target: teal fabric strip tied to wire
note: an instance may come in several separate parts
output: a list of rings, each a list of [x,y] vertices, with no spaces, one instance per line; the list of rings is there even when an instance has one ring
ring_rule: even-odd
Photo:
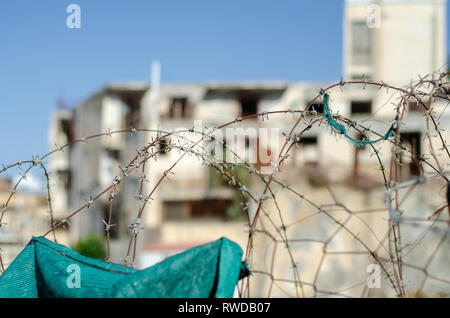
[[[370,140],[366,139],[361,140],[355,139],[348,135],[347,131],[344,125],[338,123],[333,118],[330,112],[328,103],[329,101],[329,95],[325,93],[323,99],[325,112],[324,116],[326,116],[328,123],[337,133],[342,134],[349,140],[353,143],[359,147],[363,147],[368,144],[373,144],[383,140],[387,140],[390,137],[394,135],[395,128],[395,124],[391,125],[390,129],[386,133],[386,134],[378,139],[374,140]]]
[[[242,250],[237,244],[225,238],[193,248],[169,258],[151,267],[141,270],[131,268],[86,257],[67,247],[50,241],[42,237],[34,237],[0,277],[0,298],[49,298],[53,297],[76,298],[94,298],[98,297],[113,298],[123,297],[128,298],[227,298],[232,297],[237,281],[250,273],[242,259]]]

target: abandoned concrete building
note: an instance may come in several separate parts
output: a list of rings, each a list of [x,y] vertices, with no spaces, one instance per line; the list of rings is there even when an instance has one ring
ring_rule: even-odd
[[[55,218],[61,220],[85,203],[87,199],[108,187],[123,167],[157,133],[147,132],[134,132],[134,129],[156,129],[167,132],[194,127],[194,121],[201,121],[202,127],[214,127],[241,117],[282,109],[303,109],[321,90],[332,83],[288,82],[251,82],[187,84],[159,83],[159,67],[155,64],[152,82],[107,84],[73,109],[56,109],[53,113],[49,135],[51,149],[93,135],[107,132],[103,136],[76,144],[52,155],[49,162]],[[381,27],[368,28],[367,23],[367,7],[371,1],[345,1],[343,33],[343,79],[383,81],[401,87],[446,65],[446,32],[445,1],[378,1],[382,14]],[[177,164],[172,175],[159,186],[145,212],[138,248],[138,267],[147,267],[176,252],[224,236],[237,242],[244,250],[248,241],[247,222],[234,190],[220,180],[215,170],[194,157],[188,156]],[[379,174],[379,163],[369,147],[359,148],[342,138],[332,135],[327,127],[316,125],[304,135],[292,157],[284,163],[278,176],[315,202],[332,203],[329,186],[351,210],[379,209],[383,194],[383,181]],[[330,107],[341,115],[369,126],[375,131],[384,132],[390,127],[395,114],[392,97],[395,92],[375,87],[356,84],[333,89],[330,93]],[[141,203],[137,198],[140,176],[131,173],[122,183],[119,198],[115,200],[112,237],[112,261],[120,262],[128,243],[130,231],[128,227],[133,221]],[[405,180],[429,168],[418,164],[414,157],[428,151],[423,139],[426,129],[423,118],[424,112],[411,101],[400,136],[413,151],[402,159],[401,179]],[[321,271],[323,290],[345,288],[353,281],[363,281],[367,275],[366,266],[371,261],[365,256],[351,260],[330,254],[331,261]],[[104,233],[109,203],[106,195],[70,221],[70,225],[56,230],[71,242],[90,233]],[[277,129],[280,142],[296,120],[292,114],[271,115],[269,121],[260,116],[235,124],[245,129],[251,127]],[[407,207],[423,215],[432,212],[442,200],[434,195],[440,188],[432,182],[407,202]],[[162,152],[146,166],[147,190],[181,155],[173,149],[169,152]],[[299,260],[305,280],[312,280],[322,252],[322,246],[304,244],[295,248],[296,255],[309,255]],[[292,237],[326,239],[330,234],[330,224],[321,222],[315,221],[292,229]],[[287,221],[293,221],[313,211],[281,192],[278,199]],[[439,124],[447,141],[450,119],[446,104],[433,101],[433,110],[443,114]],[[248,135],[245,142],[248,151],[257,153],[255,165],[259,168],[270,163],[259,161],[259,137]],[[383,232],[379,220],[387,215],[360,215],[376,234]],[[386,167],[391,159],[391,144],[381,143],[376,146]],[[280,283],[272,295],[294,294],[289,284]],[[355,242],[342,238],[335,243],[337,247],[353,246]],[[356,231],[369,242],[374,240],[365,227]],[[261,279],[253,290],[265,290],[268,281]],[[323,104],[319,101],[309,108],[323,114]],[[264,190],[251,179],[249,185],[257,194]],[[264,237],[254,243],[263,250],[268,243]],[[350,295],[360,295],[364,285],[348,291]],[[289,270],[281,266],[273,271],[286,276]],[[448,287],[431,285],[430,289],[439,292]],[[253,262],[264,258],[262,250]],[[419,253],[410,256],[421,258]],[[264,151],[275,153],[272,148]],[[109,134],[121,130],[127,132]],[[382,289],[381,293],[390,294]]]

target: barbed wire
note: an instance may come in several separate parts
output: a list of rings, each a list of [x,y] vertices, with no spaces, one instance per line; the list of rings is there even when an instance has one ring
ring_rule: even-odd
[[[360,296],[370,296],[365,279],[355,282],[349,286],[333,290],[321,287],[320,276],[326,265],[326,260],[335,255],[348,258],[364,255],[372,258],[381,269],[395,295],[403,298],[412,292],[405,287],[405,271],[414,270],[422,273],[424,277],[414,294],[419,296],[428,280],[449,284],[448,280],[429,270],[431,264],[448,240],[450,221],[442,219],[445,208],[450,209],[448,199],[428,217],[404,216],[408,212],[401,209],[415,188],[430,182],[443,182],[448,189],[448,171],[444,169],[450,153],[439,124],[443,112],[437,117],[432,106],[433,99],[450,103],[447,78],[448,72],[435,72],[403,87],[397,87],[384,82],[368,81],[340,81],[320,90],[314,98],[302,109],[291,109],[267,111],[235,119],[226,123],[197,132],[194,128],[170,131],[135,128],[104,132],[81,138],[54,149],[43,156],[3,166],[0,173],[24,165],[29,165],[12,189],[0,215],[0,226],[9,204],[22,181],[33,167],[39,166],[46,176],[47,192],[51,227],[43,236],[53,233],[56,242],[55,230],[68,222],[72,218],[95,203],[99,198],[108,195],[109,206],[107,220],[102,220],[105,226],[107,250],[106,260],[110,262],[110,232],[114,230],[113,217],[113,201],[120,196],[119,185],[132,173],[138,174],[139,190],[135,197],[140,203],[134,221],[129,225],[130,235],[127,250],[123,259],[126,266],[135,266],[138,236],[143,227],[144,209],[154,197],[157,190],[171,175],[175,175],[174,169],[185,157],[192,156],[207,166],[215,169],[220,176],[227,180],[229,185],[242,195],[242,213],[246,215],[248,224],[248,242],[245,251],[245,258],[253,274],[239,284],[238,289],[240,297],[272,296],[276,287],[282,295],[298,297],[340,296],[351,297],[346,292],[363,287]],[[327,189],[333,203],[314,202],[313,196],[305,195],[285,181],[284,162],[294,156],[293,151],[301,142],[303,136],[313,128],[327,126],[331,134],[344,135],[358,146],[368,145],[376,159],[383,183],[382,208],[363,210],[350,209],[328,185]],[[100,137],[128,133],[150,133],[157,134],[144,146],[137,149],[137,153],[120,171],[108,187],[89,197],[86,202],[59,222],[54,223],[49,174],[44,163],[50,156],[67,148]],[[288,132],[275,161],[271,162],[273,172],[266,174],[242,158],[222,140],[214,138],[214,132],[257,117],[267,122],[271,116],[284,116],[293,114],[295,120]],[[328,100],[335,88],[341,89],[350,85],[362,85],[363,89],[370,87],[391,90],[400,95],[394,107],[395,115],[387,133],[381,133],[361,123],[333,112]],[[412,99],[424,110],[425,138],[428,143],[428,155],[415,156],[415,150],[405,145],[400,135],[407,111],[407,102]],[[146,192],[144,185],[147,180],[145,171],[150,159],[157,160],[159,153],[179,150],[179,155]],[[434,172],[426,174],[421,167],[420,176],[401,182],[399,172],[402,165],[401,152],[407,152],[417,161],[429,167]],[[324,238],[297,238],[291,234],[313,219],[328,220],[337,227],[328,226]],[[314,212],[291,222],[278,198],[288,193],[302,204],[306,203]],[[407,257],[426,242],[429,232],[440,236],[425,263],[421,266],[405,261]],[[239,164],[220,161],[209,153],[204,144],[207,140],[217,142],[233,154]],[[383,163],[382,154],[369,139],[368,134],[377,135],[379,143],[386,143],[392,145],[392,156],[388,169]],[[305,263],[316,255],[299,255],[298,244],[321,247],[321,256],[310,261],[317,263],[314,271]],[[238,179],[233,171],[235,167],[243,168],[260,182],[261,186],[253,184],[249,188]],[[363,250],[333,250],[333,244],[345,234]],[[381,226],[370,222],[363,217],[386,213],[385,229],[377,229]],[[324,114],[311,111],[309,107],[321,99],[326,106]],[[413,229],[423,229],[408,247],[405,242]],[[360,142],[348,135],[346,126],[363,136]],[[268,280],[265,294],[251,285],[262,286],[264,280]],[[365,239],[359,234],[362,229],[366,229],[371,239]],[[437,138],[442,147],[436,150],[431,138]],[[186,137],[186,132],[199,136],[198,140],[192,140]],[[174,138],[178,143],[164,142],[167,138]],[[284,249],[285,256],[280,256],[280,244]],[[400,194],[403,190],[407,191],[400,200]],[[266,244],[262,248],[255,240]],[[0,252],[0,264],[4,272],[3,264]],[[261,194],[255,190],[262,187]],[[445,154],[447,159],[438,159]],[[447,225],[447,230],[440,225]]]

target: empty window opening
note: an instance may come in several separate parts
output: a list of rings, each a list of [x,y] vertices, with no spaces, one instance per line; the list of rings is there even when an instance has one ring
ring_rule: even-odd
[[[202,200],[182,201],[164,202],[163,205],[164,216],[165,220],[170,221],[202,220],[215,219],[225,220],[226,215],[226,211],[231,202],[230,200],[222,199],[204,199]]]
[[[421,100],[423,101],[419,102],[416,100],[410,100],[408,101],[407,102],[407,108],[409,112],[418,112],[422,113],[426,111],[426,110],[425,107],[429,108],[430,104],[428,101]],[[425,106],[424,108],[424,104]]]
[[[190,203],[191,211],[191,219],[205,219],[209,218],[224,219],[226,215],[226,209],[229,205],[231,201],[219,199],[216,200],[212,199],[205,199],[207,200],[194,201]]]
[[[248,149],[250,148],[250,140],[249,136],[245,136],[245,148]]]
[[[259,97],[255,95],[245,95],[239,97],[239,101],[241,108],[241,115],[244,116],[248,116],[257,114],[258,110]]]
[[[60,127],[61,131],[64,135],[66,138],[68,143],[72,142],[73,140],[73,122],[70,120],[66,119],[62,119],[60,122]]]
[[[309,104],[308,111],[311,112],[316,112],[322,114],[324,113],[324,104],[320,102],[316,102],[318,103],[314,103],[310,105]]]
[[[185,97],[176,97],[171,99],[169,113],[169,117],[175,119],[181,119],[188,118],[190,115],[190,111],[188,99]]]
[[[126,94],[124,93],[121,97],[120,95],[121,100],[126,106],[125,113],[125,117],[126,129],[130,129],[132,127],[138,127],[140,119],[140,104],[142,95],[140,94],[131,94],[133,93]]]
[[[403,151],[400,160],[401,163],[406,164],[408,171],[409,175],[416,176],[421,174],[421,164],[420,160],[421,154],[421,136],[420,132],[405,132],[400,134],[400,138],[402,146],[407,148]]]
[[[351,114],[370,114],[372,111],[372,102],[370,101],[351,101]]]
[[[70,192],[71,189],[72,177],[70,170],[57,170],[56,173],[62,185],[66,191]]]
[[[119,160],[120,158],[120,151],[115,149],[106,149],[106,152],[108,159],[113,160]]]
[[[300,141],[299,139],[298,144],[303,145],[317,145],[317,137],[313,136],[306,136],[304,137],[300,137]]]
[[[167,139],[164,138],[159,140],[158,145],[159,153],[162,155],[164,155],[168,153],[169,151],[169,144]]]
[[[366,65],[370,63],[372,59],[372,31],[367,25],[366,21],[353,21],[351,24],[351,47],[352,65]]]

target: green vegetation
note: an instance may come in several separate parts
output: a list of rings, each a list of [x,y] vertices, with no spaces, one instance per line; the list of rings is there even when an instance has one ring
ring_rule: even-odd
[[[249,200],[242,193],[237,186],[233,187],[234,191],[230,204],[227,208],[225,213],[226,217],[226,220],[231,221],[246,220],[246,212],[242,212],[244,207],[242,203],[245,203]],[[250,173],[246,168],[235,165],[228,164],[228,168],[233,171],[232,172],[236,181],[248,188],[250,183]],[[221,175],[214,167],[210,167],[210,174],[209,184],[210,188],[214,188],[230,186],[229,183],[230,179],[227,176]],[[229,175],[229,172],[225,172],[226,175]]]
[[[231,221],[246,220],[246,212],[243,212],[243,203],[246,203],[248,200],[236,186],[230,203],[225,213],[226,217],[226,220]],[[232,170],[236,181],[248,188],[250,184],[250,173],[246,168],[238,166],[233,166],[229,165],[230,170]],[[216,173],[215,175],[222,180],[216,182],[219,184],[224,185],[228,184],[229,179]]]
[[[85,237],[80,239],[72,248],[82,255],[88,257],[96,258],[98,259],[105,260],[106,257],[105,242],[104,238],[100,236],[91,234],[91,235]]]

